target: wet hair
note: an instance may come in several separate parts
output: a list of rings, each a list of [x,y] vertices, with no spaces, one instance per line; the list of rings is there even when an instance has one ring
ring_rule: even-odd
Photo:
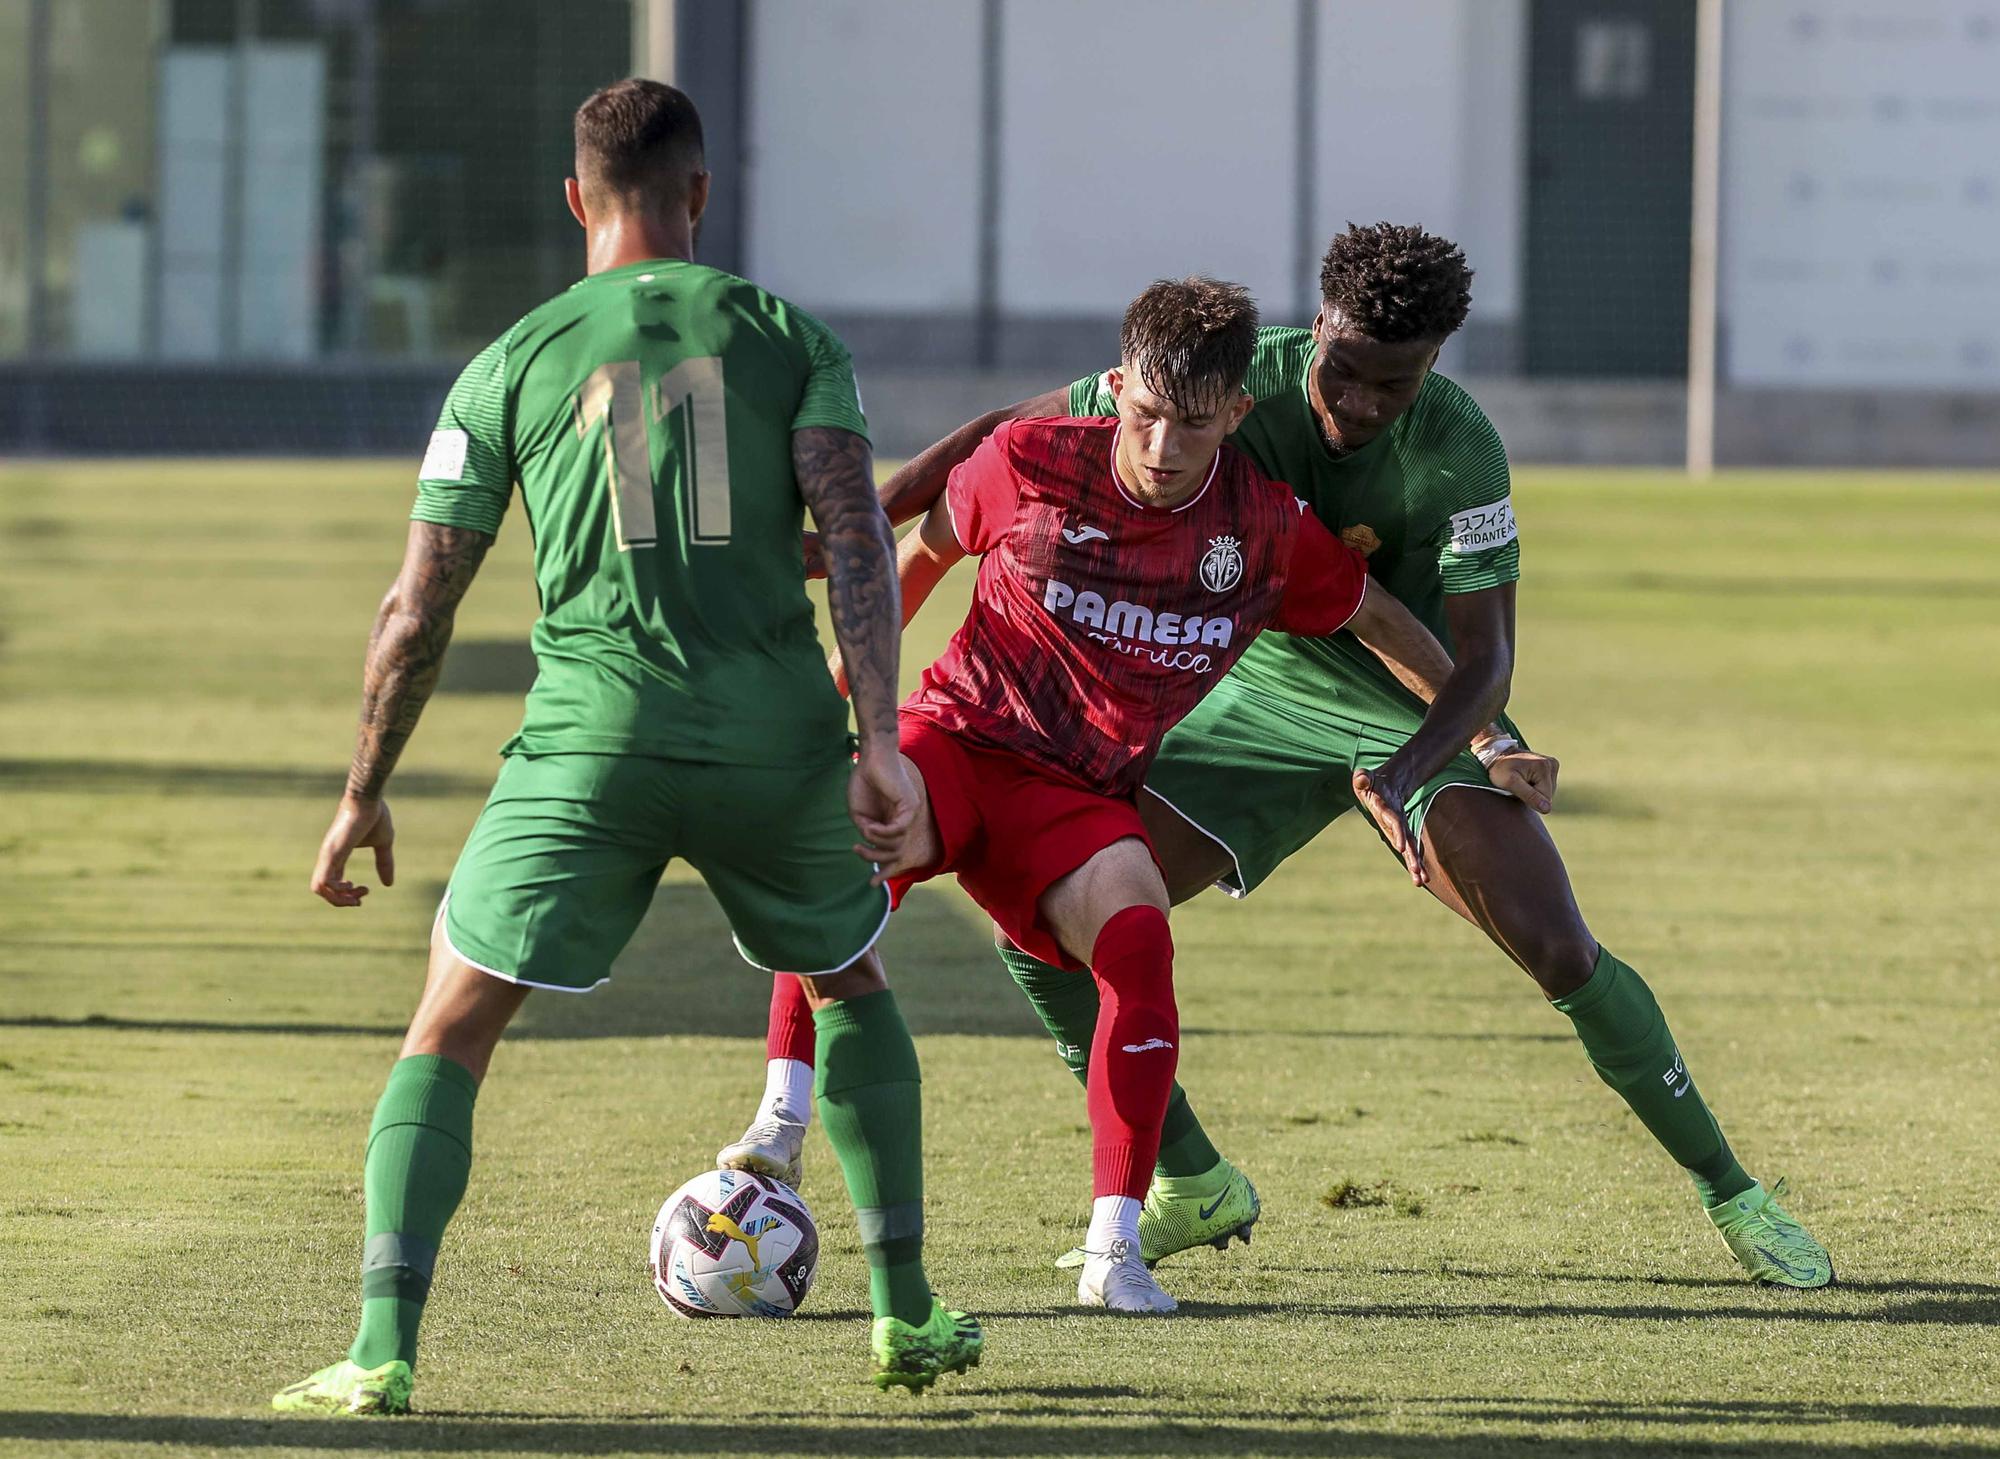
[[[1350,222],[1345,231],[1333,238],[1323,258],[1320,280],[1324,304],[1341,315],[1343,323],[1375,342],[1393,343],[1446,338],[1463,324],[1469,305],[1472,274],[1462,250],[1450,241],[1425,232],[1420,226],[1402,226],[1383,222],[1361,227]]]
[[[576,175],[588,199],[601,207],[607,203],[652,208],[684,201],[690,180],[703,166],[704,144],[700,117],[691,99],[675,87],[640,78],[627,78],[596,91],[578,108],[574,120]]]
[[[1244,286],[1195,275],[1179,280],[1158,279],[1132,301],[1125,312],[1120,337],[1122,361],[1142,377],[1146,385],[1185,411],[1201,412],[1218,408],[1241,386],[1255,347],[1259,310]]]

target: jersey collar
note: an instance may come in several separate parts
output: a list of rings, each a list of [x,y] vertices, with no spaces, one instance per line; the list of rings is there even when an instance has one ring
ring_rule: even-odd
[[[574,283],[572,288],[600,282],[625,280],[649,272],[657,272],[693,266],[692,260],[661,258],[640,261],[585,276]]]
[[[1114,486],[1122,498],[1135,508],[1144,512],[1172,515],[1184,511],[1200,501],[1212,484],[1219,469],[1221,450],[1220,446],[1211,463],[1211,468],[1200,489],[1185,501],[1171,508],[1163,508],[1140,501],[1129,492],[1116,469],[1116,446],[1122,427],[1122,421],[1114,430],[1107,464]]]

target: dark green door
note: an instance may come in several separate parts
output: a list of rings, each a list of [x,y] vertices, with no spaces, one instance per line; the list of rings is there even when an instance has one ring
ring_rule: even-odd
[[[1532,0],[1530,38],[1528,220],[1524,350],[1526,370],[1535,375],[1644,377],[1682,374],[1686,367],[1695,0]]]

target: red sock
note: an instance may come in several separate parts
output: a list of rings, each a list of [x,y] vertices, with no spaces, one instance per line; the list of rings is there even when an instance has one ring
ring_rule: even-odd
[[[801,979],[788,974],[779,974],[773,978],[773,992],[769,1007],[767,1030],[767,1060],[790,1059],[809,1065],[814,1063],[816,1031]]]
[[[1150,1183],[1177,1063],[1178,1017],[1172,986],[1173,947],[1166,914],[1150,906],[1132,906],[1118,913],[1103,926],[1092,952],[1091,970],[1102,996],[1088,1068],[1087,1101],[1093,1133],[1094,1196],[1120,1195],[1143,1200]]]

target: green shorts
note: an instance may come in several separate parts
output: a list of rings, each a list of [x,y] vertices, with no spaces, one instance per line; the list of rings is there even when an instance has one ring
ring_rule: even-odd
[[[583,992],[601,984],[643,919],[669,859],[682,857],[699,873],[727,915],[741,956],[763,969],[811,974],[838,971],[861,957],[877,940],[890,912],[887,890],[870,885],[871,868],[851,850],[858,837],[845,805],[850,766],[844,758],[809,767],[751,767],[602,754],[508,755],[450,879],[438,925],[454,954],[485,972],[530,986]]]
[[[1217,884],[1234,897],[1245,896],[1342,813],[1356,806],[1350,780],[1354,768],[1380,764],[1404,744],[1422,721],[1413,715],[1407,723],[1392,725],[1353,719],[1271,696],[1227,678],[1168,734],[1144,787],[1230,854],[1236,870]],[[1405,807],[1413,831],[1420,835],[1429,804],[1447,787],[1464,786],[1499,794],[1476,757],[1466,750],[1411,795]]]

